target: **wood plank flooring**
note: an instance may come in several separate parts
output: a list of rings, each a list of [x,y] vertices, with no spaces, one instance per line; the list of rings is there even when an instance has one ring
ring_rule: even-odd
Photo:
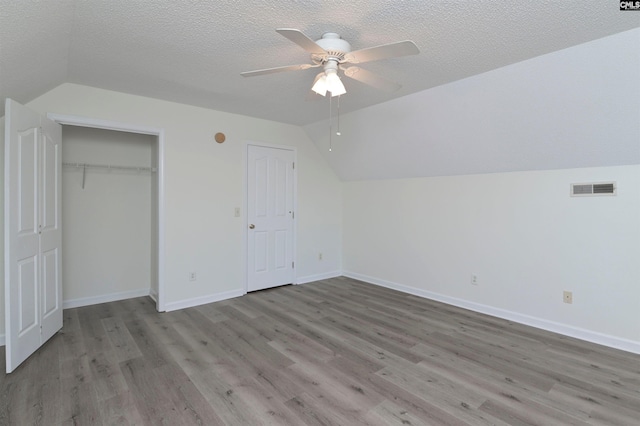
[[[64,328],[11,375],[0,374],[0,425],[492,425],[640,425],[640,356],[596,345],[345,278],[337,278],[300,286],[289,286],[253,293],[240,298],[158,315],[151,300],[145,297],[64,311]],[[0,349],[0,361],[4,366],[4,349]]]

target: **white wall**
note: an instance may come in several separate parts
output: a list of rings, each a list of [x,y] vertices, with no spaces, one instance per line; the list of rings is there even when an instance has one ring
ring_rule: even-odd
[[[351,182],[344,186],[344,270],[347,275],[484,312],[640,353],[640,166],[629,166],[488,174],[463,176]],[[570,183],[617,181],[618,196],[582,198],[569,197]],[[562,302],[563,290],[573,291],[573,305]],[[478,274],[479,285],[470,285],[471,274]]]
[[[4,188],[3,190],[3,194],[0,198],[0,234],[2,243],[0,246],[0,253],[3,253],[0,257],[0,346],[5,344],[5,320],[4,309],[5,305],[4,292],[4,215]],[[5,117],[0,117],[0,142],[2,142],[0,146],[0,180],[4,181],[4,161],[5,151],[4,147],[5,127]]]
[[[152,223],[151,182],[156,176],[148,172],[112,169],[86,168],[84,189],[82,185],[83,169],[63,166],[62,180],[63,296],[66,306],[81,306],[94,302],[136,295],[148,294],[151,286]],[[71,126],[63,126],[62,162],[83,163],[122,166],[152,167],[152,146],[156,144],[155,136]]]
[[[342,136],[333,139],[333,152],[327,152],[327,124],[320,122],[304,128],[342,179],[344,183],[343,262],[344,274],[590,340],[640,352],[640,79],[640,28],[532,59],[344,115],[340,121]],[[570,182],[618,181],[620,191],[617,197],[578,199],[568,197]],[[573,290],[574,304],[562,304],[562,290]],[[469,285],[472,272],[481,279],[478,287]]]
[[[243,188],[242,179],[243,171],[242,148],[246,141],[292,146],[297,149],[298,192],[296,269],[299,283],[339,274],[341,270],[341,183],[300,127],[195,107],[72,84],[63,84],[26,105],[42,113],[68,114],[165,129],[165,261],[166,301],[169,308],[243,293],[243,273],[244,269],[242,247],[243,219],[234,217],[234,208],[242,206]],[[228,138],[224,144],[217,144],[213,138],[216,132],[224,132]],[[189,282],[189,271],[197,271],[197,281]],[[317,260],[317,250],[322,250],[325,258],[321,261]],[[4,317],[4,305],[0,309],[0,318]]]

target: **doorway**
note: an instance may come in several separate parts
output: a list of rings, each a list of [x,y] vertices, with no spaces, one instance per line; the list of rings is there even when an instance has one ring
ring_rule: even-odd
[[[85,162],[76,161],[80,166],[73,175],[68,176],[71,180],[76,179],[71,184],[76,186],[76,192],[82,191],[81,184],[85,186],[84,192],[87,197],[92,184],[98,184],[97,177],[101,166],[106,166],[100,173],[109,173],[108,166],[112,166],[113,170],[125,174],[148,173],[150,178],[150,191],[149,195],[150,215],[149,245],[150,251],[148,259],[150,286],[148,293],[156,302],[156,309],[160,312],[165,311],[164,262],[164,134],[163,129],[92,119],[84,117],[55,114],[49,113],[48,118],[62,125],[65,132],[69,131],[73,132],[75,128],[85,128],[89,133],[102,130],[143,136],[150,145],[149,167],[142,163],[137,164],[105,161],[92,163],[86,162],[96,167],[89,171],[80,165]],[[125,134],[119,138],[116,134],[115,139],[135,141],[135,138],[128,139]],[[70,158],[64,161],[71,164],[65,167],[73,167],[74,159]],[[131,297],[136,295],[133,290]],[[127,244],[125,240],[121,244]]]
[[[66,125],[62,127],[62,235],[62,269],[64,273],[64,308],[71,308],[149,295],[152,287],[152,271],[158,267],[153,265],[155,249],[155,228],[152,224],[152,182],[155,178],[155,165],[152,160],[152,147],[156,142],[157,136]]]

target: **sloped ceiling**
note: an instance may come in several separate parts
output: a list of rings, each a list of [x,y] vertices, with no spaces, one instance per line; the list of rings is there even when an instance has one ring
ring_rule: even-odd
[[[640,59],[640,27],[561,50],[342,115],[334,114],[331,126],[328,119],[304,126],[304,130],[342,180],[384,179],[558,169],[631,165],[640,165]]]
[[[354,50],[406,39],[412,39],[421,50],[420,55],[368,63],[362,67],[401,83],[403,87],[395,93],[382,92],[346,78],[348,94],[342,97],[341,108],[346,113],[551,52],[640,26],[640,12],[620,12],[617,1],[587,0],[576,2],[556,0],[507,2],[492,0],[462,1],[399,1],[373,0],[331,1],[270,1],[258,0],[201,2],[166,0],[60,0],[42,1],[0,0],[0,98],[10,97],[24,104],[65,81],[299,125],[313,124],[327,115],[327,100],[307,101],[306,97],[317,70],[297,71],[251,78],[239,76],[242,71],[308,62],[308,54],[273,30],[280,27],[297,28],[316,40],[325,32],[337,32],[350,42]]]

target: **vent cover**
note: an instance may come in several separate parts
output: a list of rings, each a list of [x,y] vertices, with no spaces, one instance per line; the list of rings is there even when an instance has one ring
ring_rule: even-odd
[[[604,182],[602,183],[595,183],[573,184],[571,186],[571,196],[581,197],[582,196],[616,196],[616,187],[615,182]]]

